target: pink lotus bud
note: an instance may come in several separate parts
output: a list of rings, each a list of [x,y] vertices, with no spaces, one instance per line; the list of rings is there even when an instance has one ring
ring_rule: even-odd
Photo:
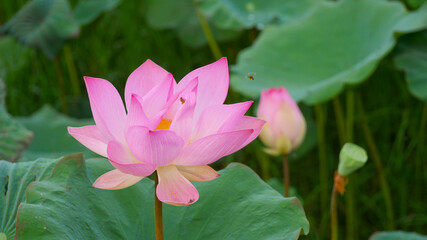
[[[304,138],[306,131],[306,122],[299,108],[288,92],[283,86],[279,88],[272,88],[262,91],[257,116],[266,121],[266,123],[261,131],[260,138],[267,147],[266,152],[273,155],[284,154],[288,154],[300,145]]]

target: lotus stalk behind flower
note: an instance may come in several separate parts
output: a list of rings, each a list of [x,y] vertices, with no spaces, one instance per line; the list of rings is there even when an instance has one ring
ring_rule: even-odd
[[[125,103],[127,111],[119,94],[111,83],[103,79],[88,77],[84,78],[86,84],[95,125],[76,128],[68,127],[69,133],[83,145],[102,156],[106,157],[116,169],[106,173],[98,178],[92,186],[99,188],[113,190],[129,187],[157,170],[159,181],[156,191],[159,200],[166,203],[179,206],[191,204],[197,201],[199,197],[197,189],[189,182],[201,182],[216,179],[220,175],[208,165],[227,155],[234,153],[245,146],[257,137],[264,123],[262,120],[244,115],[251,105],[251,101],[228,105],[223,104],[228,92],[229,80],[228,65],[225,57],[216,62],[192,71],[177,84],[172,75],[149,59],[129,76],[125,89]]]

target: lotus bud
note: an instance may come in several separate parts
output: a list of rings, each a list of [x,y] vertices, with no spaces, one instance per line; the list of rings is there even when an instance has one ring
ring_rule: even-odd
[[[271,155],[288,154],[298,147],[303,141],[306,131],[306,122],[298,106],[284,87],[279,88],[273,88],[261,91],[261,96],[257,114],[258,117],[266,121],[266,123],[261,131],[260,138],[267,147],[265,151]]]
[[[339,159],[338,173],[343,176],[347,176],[364,165],[368,159],[366,151],[361,147],[352,143],[346,143],[342,148],[340,152]]]

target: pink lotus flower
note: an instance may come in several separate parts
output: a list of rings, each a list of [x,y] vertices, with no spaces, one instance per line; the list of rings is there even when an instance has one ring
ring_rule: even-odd
[[[267,147],[266,152],[273,155],[284,154],[286,155],[299,146],[303,141],[306,131],[306,122],[299,108],[288,92],[284,87],[272,88],[262,91],[257,116],[267,122],[261,131],[260,138]]]
[[[229,82],[228,64],[225,57],[216,62],[193,71],[187,75],[177,84],[172,75],[148,59],[128,77],[125,89],[126,112],[120,95],[110,82],[98,78],[84,77],[96,125],[77,128],[68,127],[69,133],[86,147],[99,154],[108,158],[110,162],[116,169],[106,173],[98,178],[93,185],[97,188],[108,189],[120,189],[131,186],[157,170],[159,178],[159,183],[155,193],[162,202],[179,206],[191,204],[198,200],[198,191],[190,182],[199,182],[213,180],[220,175],[207,165],[241,149],[257,137],[264,123],[262,120],[244,115],[253,102],[246,102],[227,105],[223,104],[227,94]]]

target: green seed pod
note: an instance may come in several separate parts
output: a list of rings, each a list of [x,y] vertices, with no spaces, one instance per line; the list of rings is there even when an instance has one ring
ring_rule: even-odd
[[[342,148],[340,152],[339,159],[338,173],[343,176],[347,176],[364,165],[368,159],[366,151],[361,147],[352,143],[346,143]]]

